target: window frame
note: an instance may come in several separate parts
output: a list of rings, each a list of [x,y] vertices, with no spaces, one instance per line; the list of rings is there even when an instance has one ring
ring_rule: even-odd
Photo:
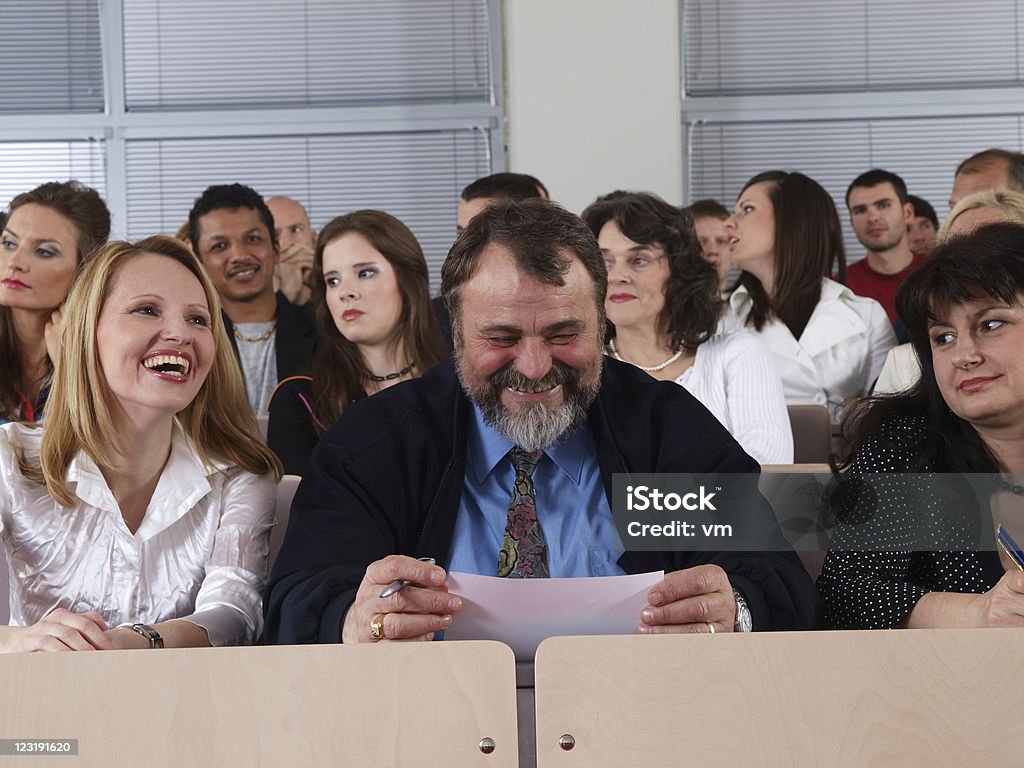
[[[1024,118],[1024,86],[1007,86],[939,89],[905,89],[808,93],[712,96],[689,96],[686,91],[686,0],[680,0],[679,6],[681,119],[683,127],[684,188],[682,197],[687,205],[697,197],[693,172],[694,132],[700,125],[789,122],[875,121],[954,118]],[[938,199],[931,193],[929,199],[939,215],[940,223],[948,212],[948,197],[957,164],[968,156],[950,160],[948,171],[949,186]],[[840,198],[836,202],[845,233],[849,233],[849,215]],[[1017,146],[1006,149],[1024,150],[1024,120],[1020,120],[1021,128]],[[862,251],[847,254],[848,263],[858,260],[864,255]],[[864,167],[852,172],[849,181],[869,167]],[[731,209],[732,200],[722,200]],[[980,151],[996,144],[976,148]],[[1024,46],[1023,39],[1017,45]]]
[[[105,108],[103,113],[69,113],[55,112],[0,115],[0,141],[86,140],[103,142],[105,149],[106,200],[112,215],[112,237],[124,237],[127,225],[126,142],[141,139],[338,135],[373,132],[416,132],[426,130],[478,130],[488,134],[489,164],[492,171],[506,167],[507,151],[504,130],[504,81],[501,0],[483,0],[487,5],[491,83],[489,100],[485,103],[435,104],[413,104],[397,106],[337,107],[299,107],[256,109],[151,111],[127,112],[125,102],[124,71],[123,0],[100,0],[99,8]],[[452,229],[454,225],[456,200],[452,200]]]

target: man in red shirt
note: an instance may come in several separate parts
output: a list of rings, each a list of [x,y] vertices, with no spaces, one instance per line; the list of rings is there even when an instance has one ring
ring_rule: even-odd
[[[850,215],[852,227],[860,243],[867,249],[865,258],[848,268],[846,284],[854,293],[877,300],[886,311],[895,327],[898,320],[895,309],[895,295],[902,282],[925,260],[925,254],[911,252],[907,229],[914,216],[914,211],[907,198],[906,184],[898,175],[884,170],[873,169],[857,177],[847,189],[846,202]]]

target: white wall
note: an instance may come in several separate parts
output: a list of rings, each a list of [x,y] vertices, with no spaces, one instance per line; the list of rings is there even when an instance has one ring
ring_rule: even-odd
[[[577,213],[599,195],[617,188],[654,191],[676,205],[683,203],[679,0],[504,0],[509,170],[537,175],[563,205]]]

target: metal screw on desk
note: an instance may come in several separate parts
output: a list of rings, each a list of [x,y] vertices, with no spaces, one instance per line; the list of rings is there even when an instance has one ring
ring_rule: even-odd
[[[482,753],[486,754],[490,754],[494,752],[496,748],[495,741],[489,737],[484,737],[479,743],[479,748]]]
[[[570,734],[565,734],[560,737],[559,742],[559,746],[565,751],[569,751],[573,749],[575,745],[575,741],[574,737]]]

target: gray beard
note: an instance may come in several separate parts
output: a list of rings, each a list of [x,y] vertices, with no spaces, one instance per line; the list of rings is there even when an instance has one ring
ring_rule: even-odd
[[[487,384],[474,391],[463,378],[461,356],[457,355],[456,368],[463,390],[480,409],[486,423],[517,447],[530,452],[546,449],[572,434],[586,419],[588,410],[596,397],[600,387],[600,376],[590,385],[583,383],[579,372],[560,362],[553,362],[551,372],[539,382],[528,379],[516,371],[513,364],[507,365],[488,378]],[[560,383],[563,389],[563,403],[553,411],[541,402],[526,403],[517,414],[511,413],[501,400],[501,391],[507,387],[527,389],[534,385],[538,388],[547,388]]]

